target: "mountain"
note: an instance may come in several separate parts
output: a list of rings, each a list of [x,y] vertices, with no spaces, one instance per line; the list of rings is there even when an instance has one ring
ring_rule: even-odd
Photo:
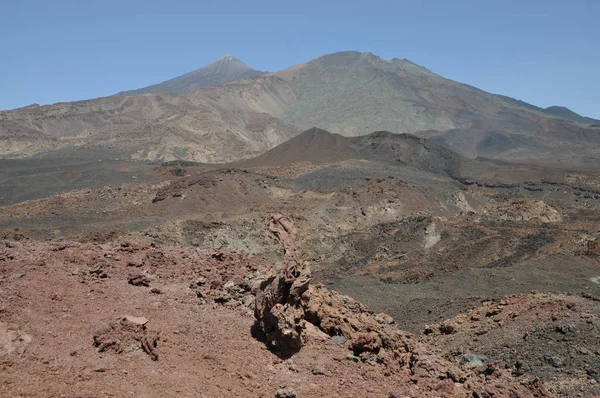
[[[468,85],[447,79],[406,59],[385,60],[373,54],[349,51],[326,55],[281,71],[217,84],[218,79],[234,79],[239,71],[252,71],[232,57],[226,57],[200,70],[165,83],[186,92],[195,84],[215,83],[180,94],[163,92],[138,96],[119,96],[0,112],[0,157],[21,157],[54,150],[107,150],[138,159],[162,160],[183,159],[204,162],[229,162],[258,155],[302,131],[315,126],[342,136],[360,136],[375,131],[411,134],[430,140],[466,157],[484,157],[523,162],[556,163],[571,165],[597,165],[600,158],[600,129],[588,120],[562,108],[543,109],[509,97],[489,93]]]
[[[296,163],[324,164],[338,162],[353,159],[360,159],[361,155],[355,149],[351,147],[351,139],[337,134],[333,134],[327,131],[317,128],[311,128],[257,157],[244,162],[244,165],[253,166],[278,166]]]
[[[356,136],[379,130],[415,134],[429,138],[457,152],[469,157],[484,156],[516,160],[567,157],[569,161],[574,153],[595,156],[589,145],[600,146],[600,130],[591,128],[588,123],[584,124],[552,114],[538,107],[500,95],[491,94],[468,85],[449,80],[405,59],[385,60],[373,54],[350,51],[326,55],[309,62],[274,73],[290,83],[299,99],[282,117],[283,121],[303,129],[318,126],[331,132],[349,136]],[[577,147],[566,151],[565,146]]]
[[[136,95],[140,94],[168,92],[182,94],[198,88],[213,85],[217,85],[244,78],[262,75],[264,72],[253,69],[232,55],[227,55],[204,67],[175,78],[153,85],[138,89],[120,92],[115,95],[121,96]]]

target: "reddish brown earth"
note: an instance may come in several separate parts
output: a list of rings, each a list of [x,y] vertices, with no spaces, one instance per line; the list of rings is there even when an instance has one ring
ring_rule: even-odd
[[[514,380],[504,371],[478,372],[464,369],[440,357],[409,334],[396,329],[384,315],[378,322],[372,312],[350,299],[330,293],[320,286],[311,287],[323,293],[322,311],[331,310],[338,314],[353,314],[351,324],[359,330],[371,321],[374,325],[355,335],[344,344],[334,341],[316,325],[306,327],[302,349],[286,360],[257,339],[252,312],[255,282],[262,279],[267,265],[235,253],[201,251],[177,246],[158,247],[124,241],[104,245],[69,242],[49,243],[30,241],[24,243],[3,241],[0,254],[2,296],[0,337],[2,360],[0,394],[7,396],[68,396],[273,396],[280,387],[293,387],[300,396],[383,396],[412,396],[536,397],[551,396],[537,380]],[[394,335],[402,345],[384,355],[383,348],[376,350],[368,336]],[[128,282],[133,275],[144,275],[149,286],[135,286]],[[355,357],[358,347],[373,355]],[[401,350],[403,358],[395,357]]]
[[[277,389],[288,386],[302,396],[533,396],[582,396],[599,395],[598,314],[600,291],[600,181],[596,172],[512,165],[481,160],[465,160],[420,139],[380,133],[350,141],[311,130],[298,138],[299,148],[283,146],[258,161],[220,167],[181,162],[162,165],[85,162],[85,173],[81,175],[81,163],[14,162],[0,173],[0,310],[0,396],[121,396],[275,396]],[[289,242],[278,226],[269,231],[270,214],[280,212],[296,227]],[[274,315],[270,322],[255,323],[254,301],[257,296],[277,299],[260,301],[258,313]],[[472,367],[465,354],[487,356],[485,366]],[[301,348],[283,354],[282,335]],[[296,246],[297,257],[288,258],[290,242]],[[327,161],[328,150],[335,151],[335,161]],[[271,279],[279,289],[260,284]]]

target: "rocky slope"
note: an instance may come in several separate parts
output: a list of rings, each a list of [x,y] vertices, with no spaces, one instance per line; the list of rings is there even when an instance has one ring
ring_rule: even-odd
[[[270,228],[284,244],[287,254],[282,267],[274,272],[268,264],[239,254],[221,251],[205,252],[177,246],[150,246],[133,241],[123,241],[105,245],[64,242],[56,244],[36,242],[0,242],[0,285],[4,296],[0,326],[0,392],[4,395],[37,395],[42,392],[51,395],[126,395],[132,392],[149,396],[200,396],[328,397],[397,396],[420,397],[553,397],[538,379],[531,377],[516,379],[502,369],[476,369],[446,360],[429,347],[395,326],[392,318],[384,314],[377,314],[349,298],[313,284],[303,271],[292,271],[300,258],[293,248],[293,224],[279,215],[274,217]],[[274,340],[261,334],[260,329],[271,316],[300,303],[306,307],[302,316],[288,319],[301,335],[292,355],[281,349],[283,341],[290,343],[290,332],[275,323]],[[283,297],[293,293],[298,302],[286,302]],[[251,324],[254,309],[258,323]],[[265,293],[274,285],[275,295]]]
[[[14,111],[0,112],[0,157],[24,157],[45,152],[72,152],[89,151],[104,152],[116,156],[147,160],[157,160],[188,159],[206,162],[225,162],[253,156],[279,144],[297,133],[294,127],[283,124],[277,117],[285,105],[296,100],[292,89],[280,79],[270,76],[227,84],[218,88],[208,87],[184,96],[167,93],[120,97],[109,97],[92,100],[37,107],[22,108]]]
[[[600,338],[600,313],[597,298],[585,293],[584,296],[533,292],[529,294],[511,295],[501,300],[487,301],[465,313],[439,324],[426,326],[423,340],[431,342],[443,350],[447,358],[462,358],[486,367],[494,359],[499,367],[507,369],[517,376],[527,373],[534,367],[551,388],[564,396],[584,396],[590,393],[600,394]]]

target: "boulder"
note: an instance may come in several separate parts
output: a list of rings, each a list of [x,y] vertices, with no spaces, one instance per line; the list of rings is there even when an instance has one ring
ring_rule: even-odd
[[[275,398],[296,398],[297,396],[296,390],[290,387],[286,387],[286,388],[279,389],[276,393]]]

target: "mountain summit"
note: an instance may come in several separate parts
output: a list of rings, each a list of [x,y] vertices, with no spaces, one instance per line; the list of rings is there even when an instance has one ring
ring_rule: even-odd
[[[265,73],[254,69],[245,64],[234,56],[228,54],[223,57],[204,67],[166,81],[153,85],[138,89],[120,92],[115,95],[124,96],[151,93],[170,92],[184,94],[194,89],[206,86],[223,84],[231,81],[243,78],[257,76]]]

